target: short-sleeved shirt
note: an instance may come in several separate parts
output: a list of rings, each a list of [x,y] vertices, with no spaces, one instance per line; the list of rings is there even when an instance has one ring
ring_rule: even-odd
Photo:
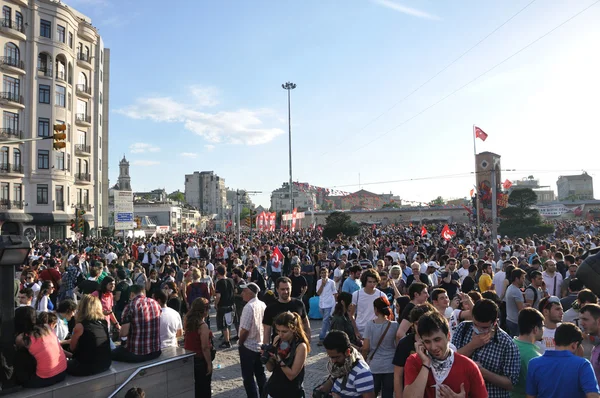
[[[331,391],[338,394],[344,398],[351,397],[360,397],[365,393],[374,391],[374,383],[372,374],[368,365],[363,360],[359,360],[357,364],[352,369],[348,375],[345,386],[342,391],[342,386],[344,381],[344,377],[337,378]]]
[[[444,278],[448,277],[448,272],[443,272],[442,275],[441,281],[442,279],[442,281],[440,287],[445,289],[447,293],[450,300],[452,300],[456,294],[458,290],[459,286],[455,283],[452,282],[454,281],[459,281],[460,277],[458,273],[456,272],[452,272],[451,275],[451,279],[450,283],[447,283],[443,281]]]
[[[373,294],[367,294],[364,289],[354,292],[352,296],[352,304],[356,306],[355,309],[356,326],[360,334],[363,334],[365,330],[367,323],[376,317],[374,310],[373,303],[378,297],[387,297],[378,289],[374,289]]]
[[[530,285],[524,290],[525,300],[527,301],[531,301],[532,303],[532,308],[539,309],[539,304],[541,300],[544,296],[543,292],[541,288],[537,288],[537,297],[536,296],[534,289],[536,289],[534,286]]]
[[[300,300],[292,298],[289,302],[283,303],[279,301],[275,301],[267,306],[264,312],[264,316],[262,321],[263,325],[273,327],[273,325],[274,319],[280,314],[288,311],[299,314],[303,320],[307,317],[306,309],[304,303]],[[271,333],[275,332],[273,328]]]
[[[123,312],[122,319],[122,324],[130,324],[127,344],[126,349],[136,355],[145,355],[160,351],[160,319],[162,310],[158,302],[150,298],[138,294],[133,300],[128,303]]]
[[[342,291],[345,292],[352,294],[357,291],[361,288],[359,283],[357,281],[350,278],[347,278],[344,282],[342,287]]]
[[[519,378],[519,382],[515,385],[511,394],[511,398],[526,398],[526,383],[528,368],[529,361],[534,358],[541,356],[539,349],[536,345],[532,343],[519,340],[518,337],[514,337],[514,341],[517,346],[519,350],[520,356],[521,366]]]
[[[485,273],[484,273],[480,276],[479,281],[479,287],[481,292],[484,292],[490,290],[493,283],[491,276]]]
[[[394,355],[392,362],[393,365],[401,367],[404,367],[409,356],[415,353],[415,349],[416,335],[413,333],[409,333],[398,342]]]
[[[263,331],[262,322],[266,306],[264,303],[256,298],[252,298],[244,307],[240,320],[240,329],[244,329],[248,331],[248,336],[244,343],[244,346],[252,351],[256,352],[260,352],[260,347],[263,341]]]
[[[390,365],[393,359],[396,350],[395,337],[399,326],[397,322],[391,321],[388,329],[388,322],[378,323],[372,321],[367,323],[364,335],[362,336],[366,339],[369,339],[370,351],[366,358],[371,357],[377,347],[377,350],[372,360],[370,360],[369,364],[372,374],[384,374],[393,373],[393,369]],[[387,332],[378,348],[377,345],[386,329],[387,327]]]
[[[518,319],[519,309],[517,303],[521,303],[524,304],[524,300],[523,293],[519,288],[512,284],[510,284],[507,288],[504,301],[506,302],[506,310],[507,320],[514,323],[518,323]]]
[[[587,393],[600,393],[595,375],[591,365],[588,360],[576,356],[569,351],[565,350],[559,351],[546,351],[543,356],[531,359],[528,369],[526,389],[526,394],[541,397],[567,397],[572,398],[585,397]]]
[[[326,279],[326,285],[321,293],[319,297],[319,308],[324,309],[330,308],[334,308],[336,303],[336,299],[335,294],[337,294],[337,291],[335,287],[335,282],[330,279]],[[319,279],[316,285],[317,292],[321,287],[323,280]]]
[[[217,281],[215,289],[216,293],[220,294],[220,298],[218,303],[218,307],[220,308],[233,306],[234,302],[234,292],[235,288],[233,280],[228,278],[224,278]]]
[[[470,397],[488,397],[483,377],[477,365],[470,359],[458,353],[454,353],[454,362],[447,377],[442,383],[450,388],[456,393],[460,393],[461,389],[461,384],[464,384],[465,396]],[[404,386],[413,384],[422,368],[422,362],[418,354],[413,354],[407,359],[404,371]],[[431,371],[429,371],[428,379],[424,394],[424,398],[436,398],[435,380]]]
[[[294,298],[298,298],[302,292],[302,288],[307,286],[307,282],[304,276],[301,275],[297,276],[291,275],[290,277],[292,284],[291,296]]]

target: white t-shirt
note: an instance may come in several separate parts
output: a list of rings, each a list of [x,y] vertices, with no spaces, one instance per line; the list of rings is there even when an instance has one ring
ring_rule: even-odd
[[[542,340],[536,343],[540,349],[542,355],[546,351],[555,350],[555,340],[554,340],[556,329],[549,329],[543,326],[543,333]],[[561,324],[558,322],[557,327]]]
[[[367,323],[376,317],[373,306],[373,301],[379,297],[387,297],[384,293],[377,289],[370,295],[365,292],[364,289],[360,289],[352,294],[352,304],[356,306],[355,312],[356,316],[356,323],[358,330],[361,335],[364,333]]]
[[[338,267],[334,269],[334,279],[336,278],[340,278],[338,282],[336,284],[336,289],[339,290],[341,285],[343,273],[344,273],[344,270],[343,270]]]
[[[458,272],[460,278],[460,282],[462,285],[462,283],[466,277],[469,273],[468,269],[463,268],[459,268],[457,272]]]
[[[333,295],[337,293],[334,280],[328,279],[327,278],[326,285],[323,290],[319,296],[319,308],[323,309],[330,308],[334,308],[336,303],[335,296]],[[317,281],[316,288],[318,292],[323,282],[322,278]]]
[[[163,307],[160,319],[160,332],[161,348],[172,347],[177,347],[177,339],[176,335],[178,330],[183,329],[181,317],[179,313],[171,308],[167,307]]]
[[[493,282],[497,294],[501,299],[503,295],[505,290],[504,283],[505,278],[506,280],[506,275],[504,271],[499,271],[494,275]]]
[[[209,275],[212,276],[214,275],[215,267],[213,266],[215,265],[210,262],[208,262],[207,266],[206,264],[206,268],[207,270]]]

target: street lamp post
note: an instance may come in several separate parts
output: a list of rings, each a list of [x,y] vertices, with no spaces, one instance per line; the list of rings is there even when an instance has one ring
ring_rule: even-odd
[[[294,206],[293,194],[292,165],[292,151],[291,128],[291,90],[296,89],[296,84],[291,82],[287,82],[284,84],[282,84],[282,88],[287,90],[288,94],[288,119],[289,141],[289,182],[290,204],[290,215],[293,210]]]

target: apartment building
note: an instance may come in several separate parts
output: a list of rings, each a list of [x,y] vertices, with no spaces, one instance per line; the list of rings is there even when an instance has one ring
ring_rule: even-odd
[[[200,210],[203,215],[210,215],[215,216],[219,220],[224,220],[227,206],[226,189],[224,178],[218,176],[212,171],[197,172],[185,176],[185,199],[188,204]]]
[[[0,110],[2,114],[2,125],[0,131],[0,221],[2,234],[25,234],[40,240],[52,238],[61,239],[71,235],[68,225],[75,216],[76,207],[85,210],[85,235],[95,235],[107,221],[108,169],[108,99],[110,55],[90,19],[61,2],[46,0],[0,0],[2,15],[0,22],[0,45],[3,51],[0,63],[2,86],[0,93]],[[55,124],[66,124],[66,149],[53,150],[52,130]],[[19,141],[33,138],[51,138],[37,141]]]

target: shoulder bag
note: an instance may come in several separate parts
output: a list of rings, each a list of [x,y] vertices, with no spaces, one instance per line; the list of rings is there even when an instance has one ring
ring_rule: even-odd
[[[379,340],[375,348],[375,349],[369,357],[368,356],[367,363],[370,363],[381,344],[387,333],[391,325],[391,321],[388,321],[387,326],[384,331]]]

